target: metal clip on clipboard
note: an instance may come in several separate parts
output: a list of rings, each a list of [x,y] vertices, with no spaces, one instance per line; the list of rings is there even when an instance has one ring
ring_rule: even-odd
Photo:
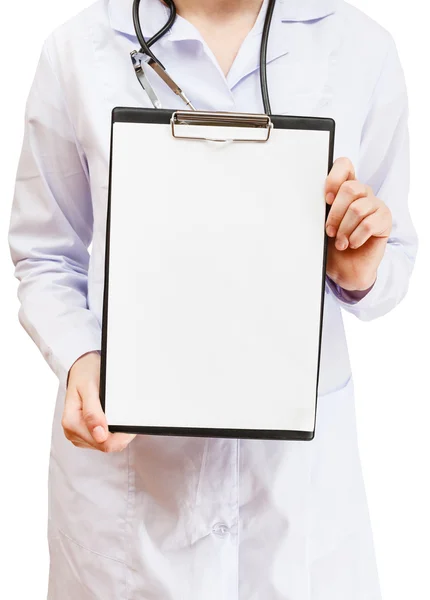
[[[237,113],[201,111],[177,111],[172,114],[171,127],[172,136],[178,139],[185,139],[204,140],[220,142],[240,141],[268,142],[273,125],[269,116],[265,114]]]

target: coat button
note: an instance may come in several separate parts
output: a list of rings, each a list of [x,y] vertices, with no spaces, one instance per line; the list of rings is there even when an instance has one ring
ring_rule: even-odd
[[[226,536],[230,531],[229,527],[226,524],[222,523],[218,523],[213,526],[212,531],[215,535],[217,535],[221,537]]]

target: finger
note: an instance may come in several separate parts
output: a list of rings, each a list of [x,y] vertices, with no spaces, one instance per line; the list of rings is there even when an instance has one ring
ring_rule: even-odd
[[[102,445],[95,442],[86,425],[83,419],[81,409],[75,410],[69,408],[65,408],[62,419],[62,424],[64,432],[66,438],[75,445],[78,443],[98,450],[102,450]]]
[[[84,419],[82,407],[82,401],[76,388],[71,388],[67,394],[65,404],[62,420],[62,424],[66,438],[77,447],[93,449],[108,453],[122,451],[135,437],[135,435],[123,433],[109,433],[103,443],[97,443],[89,431],[87,423]]]
[[[66,437],[75,447],[97,450],[106,453],[120,452],[125,449],[128,445],[136,436],[131,434],[119,433],[108,433],[108,436],[105,442],[100,444],[95,442],[88,430],[85,423],[82,419],[81,422],[71,423],[70,428],[64,430]]]
[[[94,380],[86,380],[80,387],[79,392],[82,402],[82,417],[89,432],[96,443],[101,444],[107,440],[109,433],[106,418],[101,406],[99,394],[99,387]]]
[[[334,201],[342,184],[346,181],[356,180],[355,171],[353,164],[349,159],[343,157],[337,159],[333,164],[333,166],[326,180],[325,188],[326,202],[331,205]]]
[[[81,414],[82,402],[76,387],[69,387],[66,394],[63,413],[61,423],[66,437],[70,442],[75,437],[81,418]]]
[[[123,450],[127,447],[131,440],[125,440],[115,439],[114,436],[116,434],[110,434],[108,440],[103,444],[99,445],[94,443],[87,443],[80,438],[73,438],[70,440],[75,447],[87,449],[95,450],[107,453],[119,452]]]
[[[76,386],[68,388],[65,400],[64,409],[62,417],[62,424],[64,432],[66,438],[73,443],[77,441],[90,445],[99,447],[91,435],[83,419],[82,400]]]
[[[69,440],[75,447],[86,449],[96,450],[96,448],[78,438],[74,438]]]
[[[391,222],[390,213],[381,207],[375,212],[363,219],[350,237],[349,244],[352,249],[358,248],[364,245],[371,237],[388,238],[390,234],[391,226]]]
[[[373,197],[365,197],[354,201],[350,204],[338,228],[335,245],[338,250],[345,250],[349,244],[349,239],[354,230],[358,227],[359,223],[369,215],[374,213],[378,208],[378,201]]]
[[[350,205],[356,200],[362,197],[367,197],[370,189],[366,186],[355,180],[356,181],[347,181],[342,184],[332,205],[326,222],[326,232],[329,237],[334,237],[337,235],[338,229]]]
[[[131,434],[121,433],[109,433],[108,439],[104,443],[100,445],[100,449],[104,452],[110,453],[113,452],[120,452],[124,450],[136,436],[135,434]]]

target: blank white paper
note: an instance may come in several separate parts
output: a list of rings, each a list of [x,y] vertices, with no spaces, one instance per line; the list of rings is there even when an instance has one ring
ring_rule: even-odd
[[[128,123],[115,123],[113,130],[106,387],[105,408],[109,425],[314,431],[316,387],[320,331],[325,212],[324,185],[327,174],[330,132],[274,129],[268,143],[242,142],[225,143],[173,139],[169,125]]]

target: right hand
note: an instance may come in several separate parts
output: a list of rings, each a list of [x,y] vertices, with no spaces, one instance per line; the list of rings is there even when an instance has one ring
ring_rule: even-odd
[[[64,409],[62,419],[62,425],[66,438],[79,448],[87,448],[94,449],[104,452],[119,452],[126,448],[136,435],[122,433],[109,433],[106,418],[101,406],[99,394],[100,364],[101,359],[98,352],[90,352],[81,356],[72,366],[69,373]]]

